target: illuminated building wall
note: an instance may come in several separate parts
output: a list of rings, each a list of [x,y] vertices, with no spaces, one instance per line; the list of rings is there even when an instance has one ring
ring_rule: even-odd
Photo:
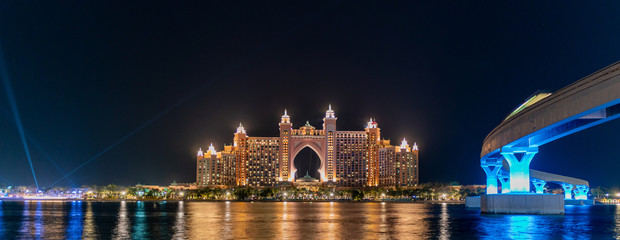
[[[279,124],[279,137],[249,137],[241,123],[234,135],[233,144],[225,147],[224,151],[216,152],[212,145],[205,154],[200,148],[197,158],[197,175],[196,184],[203,186],[276,186],[282,182],[295,182],[295,170],[294,163],[295,155],[308,146],[319,155],[321,163],[318,170],[321,182],[331,182],[340,187],[366,187],[370,186],[391,187],[412,187],[418,185],[418,152],[417,145],[410,147],[404,139],[400,147],[391,145],[389,140],[381,140],[380,130],[376,122],[371,119],[363,131],[338,131],[336,127],[337,118],[330,105],[323,120],[323,129],[317,129],[308,123],[295,130],[286,109]]]
[[[366,186],[378,186],[379,180],[379,156],[380,130],[377,126],[377,123],[371,118],[367,125],[366,129],[367,138],[366,155],[366,159],[367,181]]]
[[[396,166],[396,147],[389,145],[389,140],[382,140],[382,147],[378,150],[379,162],[379,186],[386,187],[392,186],[396,186],[398,177],[398,172]]]
[[[237,172],[236,168],[237,164],[237,154],[233,153],[233,146],[225,146],[225,150],[221,154],[221,161],[225,164],[223,164],[221,180],[223,186],[235,186],[237,183]]]
[[[411,148],[404,139],[401,147],[396,149],[396,166],[398,179],[397,180],[397,185],[403,187],[409,187],[416,186],[419,184],[418,163],[418,147],[416,143]]]
[[[330,104],[326,113],[325,118],[323,118],[323,126],[325,138],[326,154],[326,173],[327,181],[334,182],[336,174],[335,161],[335,147],[336,123],[337,119],[335,113],[332,109]]]
[[[207,168],[206,164],[206,159],[204,158],[204,154],[202,150],[203,149],[199,149],[197,153],[197,163],[196,180],[196,184],[199,185],[209,185],[209,183],[206,178],[206,168]]]
[[[280,165],[279,161],[280,157],[280,138],[276,137],[249,137],[247,140],[247,162],[246,169],[247,167],[248,186],[277,186],[280,174]]]
[[[367,179],[366,160],[366,155],[367,153],[366,148],[367,134],[363,131],[336,131],[336,156],[335,160],[337,183],[338,186],[347,187],[362,187],[366,186]]]
[[[234,135],[233,150],[237,155],[236,170],[236,185],[245,186],[247,185],[247,155],[247,151],[246,147],[247,143],[247,135],[245,130],[241,123],[240,123],[239,127]]]
[[[281,167],[279,172],[280,174],[278,180],[283,181],[288,180],[291,173],[289,169],[290,165],[289,161],[291,161],[289,158],[290,152],[289,154],[290,148],[289,144],[292,130],[292,123],[290,123],[290,118],[285,110],[283,115],[279,124],[280,129],[280,152],[279,156],[281,156],[279,163]]]
[[[225,165],[220,153],[216,152],[212,144],[207,152],[203,153],[201,149],[198,151],[197,158],[197,182],[199,185],[222,186],[224,185],[223,177],[224,175],[224,169]]]

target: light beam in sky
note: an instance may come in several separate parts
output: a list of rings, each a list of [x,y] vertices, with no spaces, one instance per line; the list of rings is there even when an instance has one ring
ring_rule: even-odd
[[[4,60],[4,57],[1,46],[0,49],[0,75],[2,79],[5,90],[14,119],[19,132],[22,143],[23,144],[27,159],[30,166],[37,190],[39,188],[30,153],[28,147],[27,142],[21,120],[18,110],[15,98],[10,81],[9,76],[8,70],[6,64]]]

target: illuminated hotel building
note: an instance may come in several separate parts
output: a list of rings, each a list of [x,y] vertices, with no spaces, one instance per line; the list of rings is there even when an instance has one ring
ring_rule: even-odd
[[[223,151],[217,153],[212,144],[205,153],[199,148],[197,156],[197,185],[214,187],[249,186],[261,187],[266,186],[277,186],[286,182],[294,183],[296,179],[305,174],[297,174],[294,162],[296,156],[303,148],[310,148],[319,156],[320,162],[318,170],[320,182],[333,184],[339,187],[400,187],[404,188],[417,186],[419,177],[418,148],[416,144],[410,147],[404,138],[400,146],[390,145],[390,141],[382,139],[377,123],[371,119],[363,131],[337,131],[335,114],[330,105],[323,119],[322,129],[317,129],[308,123],[298,129],[294,129],[290,118],[285,110],[279,125],[279,137],[249,137],[241,123],[235,133],[232,145],[226,145]]]

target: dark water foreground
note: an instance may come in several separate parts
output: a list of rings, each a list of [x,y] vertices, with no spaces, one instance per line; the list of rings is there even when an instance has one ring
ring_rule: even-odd
[[[479,210],[466,208],[462,205],[396,203],[264,202],[141,202],[1,201],[0,206],[0,239],[66,239],[142,239],[146,238],[161,239],[330,239],[513,239],[620,239],[620,208],[613,206],[568,206],[564,216],[504,215],[480,215]]]

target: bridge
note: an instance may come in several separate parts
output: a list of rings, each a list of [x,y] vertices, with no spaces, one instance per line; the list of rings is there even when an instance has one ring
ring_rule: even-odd
[[[540,146],[558,139],[620,117],[620,62],[616,62],[553,93],[540,92],[533,95],[511,113],[494,129],[488,134],[483,143],[481,154],[481,166],[486,173],[487,181],[487,195],[511,195],[538,194],[543,195],[543,188],[547,182],[554,182],[560,184],[565,191],[564,199],[572,199],[573,193],[576,199],[587,199],[587,194],[589,190],[589,183],[584,180],[538,171],[530,169],[530,163],[538,152]],[[498,194],[498,182],[501,183],[502,192]],[[535,192],[530,191],[530,183],[535,186]],[[483,196],[483,210],[485,205]]]

